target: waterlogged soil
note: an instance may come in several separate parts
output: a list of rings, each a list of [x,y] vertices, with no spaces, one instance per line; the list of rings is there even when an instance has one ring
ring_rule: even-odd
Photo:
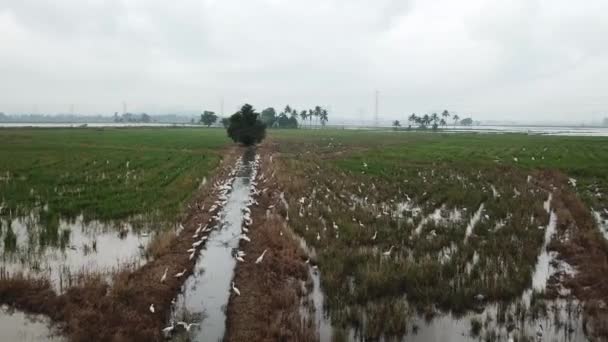
[[[82,215],[72,220],[64,219],[59,220],[57,227],[60,236],[58,241],[53,241],[45,245],[41,244],[40,232],[45,231],[44,223],[37,221],[38,215],[32,215],[5,221],[4,227],[10,227],[15,236],[14,245],[10,249],[5,238],[1,243],[4,251],[0,264],[5,277],[9,277],[14,274],[48,279],[56,290],[60,292],[75,283],[77,277],[93,273],[104,275],[109,282],[113,274],[126,267],[139,267],[146,263],[145,251],[153,233],[145,227],[134,228],[130,223],[122,221],[113,223],[108,223],[94,220],[85,222]]]
[[[50,320],[46,316],[28,314],[12,309],[5,305],[0,308],[0,341],[4,341],[41,342],[45,341],[54,342],[63,342],[67,339],[58,335],[60,333],[52,328]]]
[[[171,319],[175,321],[181,321],[198,324],[192,327],[188,336],[190,341],[221,341],[225,333],[226,309],[230,293],[234,267],[237,262],[235,258],[241,238],[245,210],[250,202],[251,178],[254,166],[254,150],[248,150],[239,165],[226,203],[218,214],[218,219],[198,258],[192,274],[183,285],[183,292],[178,295]],[[172,340],[178,341],[183,339],[186,332],[182,330],[182,334],[176,334]]]

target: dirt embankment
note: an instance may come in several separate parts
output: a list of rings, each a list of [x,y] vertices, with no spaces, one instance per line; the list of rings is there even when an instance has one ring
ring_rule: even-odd
[[[176,295],[193,269],[196,259],[190,260],[186,249],[192,248],[192,236],[199,225],[208,223],[213,214],[197,208],[203,205],[208,209],[218,197],[212,186],[216,181],[225,179],[233,166],[235,161],[243,152],[241,148],[234,147],[226,151],[225,157],[213,176],[191,199],[188,210],[181,221],[184,228],[179,235],[161,234],[152,252],[155,258],[134,271],[126,270],[116,275],[112,287],[98,277],[89,277],[60,295],[56,295],[48,281],[25,279],[18,276],[0,279],[0,303],[10,305],[27,312],[48,315],[52,320],[60,325],[68,338],[72,341],[163,341],[161,330],[167,322],[167,316],[171,309],[171,301]],[[166,268],[168,275],[164,283],[159,282]],[[178,279],[173,275],[186,269],[185,275]],[[150,304],[154,305],[154,313],[150,311]]]
[[[584,329],[591,329],[590,334],[597,337],[608,338],[608,244],[597,228],[595,221],[590,210],[569,186],[567,176],[556,171],[544,171],[538,175],[545,185],[553,195],[551,206],[557,215],[557,235],[549,245],[547,249],[558,252],[558,257],[576,269],[575,275],[560,273],[550,279],[549,293],[557,296],[560,284],[566,287],[578,299],[584,301],[585,313]]]
[[[259,146],[258,152],[262,157],[257,181],[260,195],[255,197],[258,203],[251,206],[253,223],[249,228],[250,242],[241,241],[240,249],[246,253],[245,262],[236,264],[234,280],[241,293],[240,297],[232,291],[227,310],[227,322],[226,341],[317,341],[316,332],[311,322],[305,322],[299,314],[300,300],[305,293],[302,285],[308,278],[308,274],[305,255],[289,229],[285,219],[280,213],[280,191],[275,180],[275,168],[272,161],[273,150],[271,141],[267,140],[263,145]],[[256,264],[256,260],[265,250],[267,251],[262,261]]]

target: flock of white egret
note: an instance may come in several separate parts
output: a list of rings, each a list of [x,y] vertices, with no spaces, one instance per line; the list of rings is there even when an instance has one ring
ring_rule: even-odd
[[[220,209],[224,207],[228,200],[228,195],[232,188],[233,183],[236,177],[239,166],[243,164],[240,157],[236,164],[224,182],[216,182],[213,189],[218,192],[217,199],[207,211],[212,217],[208,220],[207,224],[199,223],[198,227],[192,237],[193,242],[190,248],[185,252],[189,254],[189,260],[195,260],[198,256],[203,244],[207,239],[212,229],[210,225],[217,224],[222,218]],[[258,184],[256,180],[257,178],[260,158],[257,154],[251,164],[249,199],[245,206],[242,210],[243,216],[241,227],[241,232],[238,238],[241,241],[251,242],[251,238],[247,234],[253,222],[250,206],[259,204],[254,198],[267,190],[266,188],[261,191],[257,189]],[[168,337],[175,332],[177,328],[181,326],[188,333],[193,326],[198,326],[198,323],[177,322],[171,319],[170,325],[162,329],[163,334]],[[238,249],[234,255],[235,259],[239,262],[245,262],[246,253]],[[255,260],[255,264],[261,264],[269,249],[265,249]],[[166,267],[160,279],[160,283],[165,283],[170,267]],[[241,293],[233,280],[231,286],[231,291],[240,297]],[[186,267],[181,272],[175,273],[174,278],[182,278],[187,272]],[[149,306],[150,312],[155,313],[154,303]],[[196,204],[199,210],[205,211],[205,206]],[[264,176],[262,175],[259,180],[264,182]],[[182,231],[184,227],[180,225]]]

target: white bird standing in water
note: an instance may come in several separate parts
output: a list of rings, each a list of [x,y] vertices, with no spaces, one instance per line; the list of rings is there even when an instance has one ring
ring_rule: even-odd
[[[242,234],[240,238],[242,240],[247,240],[245,241],[249,242],[251,241],[249,237],[247,235],[243,234]]]
[[[235,287],[235,283],[233,281],[232,284],[232,289],[236,294],[240,296],[240,292],[238,288]]]
[[[155,311],[154,304],[151,304],[149,308],[149,309],[151,313],[155,313]]]
[[[396,246],[391,246],[389,250],[385,252],[383,252],[383,255],[386,256],[390,256],[390,255],[392,251],[392,249]]]
[[[317,241],[321,240],[320,239],[320,235],[321,234],[317,233]]]
[[[182,272],[178,273],[177,273],[173,276],[176,278],[180,278],[186,273],[186,269],[184,267],[184,270]]]
[[[257,264],[261,263],[263,259],[265,254],[267,251],[267,249],[265,249],[261,255],[256,259],[255,263]]]
[[[377,236],[377,231],[376,231],[372,238],[372,240],[375,240]]]
[[[161,283],[164,283],[165,282],[167,277],[168,267],[166,267],[162,276],[160,280]]]
[[[236,260],[241,262],[245,262],[245,261],[241,256],[237,255],[235,258]]]
[[[188,333],[189,333],[192,326],[197,326],[200,324],[196,323],[191,323],[189,324],[185,322],[181,321],[176,323],[178,324],[176,325],[182,325]]]

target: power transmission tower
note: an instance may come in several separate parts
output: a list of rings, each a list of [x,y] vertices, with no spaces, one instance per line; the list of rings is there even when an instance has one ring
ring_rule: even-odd
[[[375,92],[375,102],[374,121],[374,125],[377,127],[379,123],[378,109],[379,107],[379,92],[377,89]]]

